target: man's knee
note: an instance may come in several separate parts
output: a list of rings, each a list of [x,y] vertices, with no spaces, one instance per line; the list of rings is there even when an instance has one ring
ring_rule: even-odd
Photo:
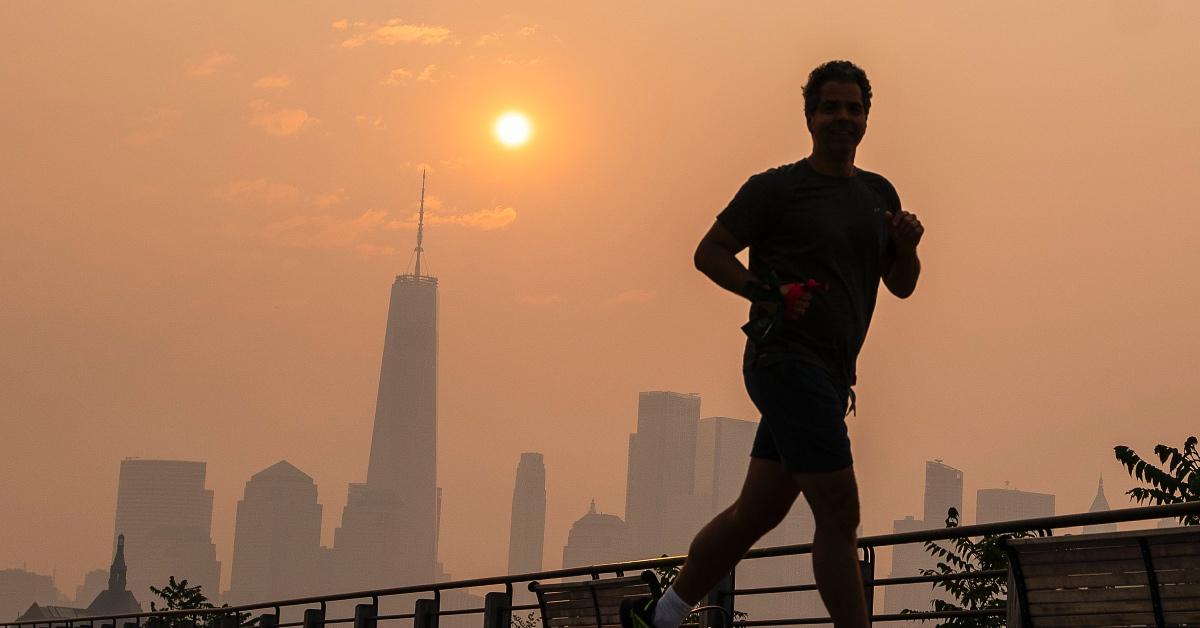
[[[842,536],[853,537],[857,532],[861,517],[857,486],[852,469],[841,473],[801,478],[806,498],[813,512],[817,529]]]
[[[857,535],[857,531],[861,521],[860,507],[857,499],[833,499],[826,503],[813,508],[815,522],[817,529],[841,537],[853,538]]]

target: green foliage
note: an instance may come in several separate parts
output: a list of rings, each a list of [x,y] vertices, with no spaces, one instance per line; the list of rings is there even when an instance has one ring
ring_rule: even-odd
[[[201,585],[189,587],[186,579],[178,581],[170,575],[168,584],[162,588],[150,587],[150,591],[164,602],[165,606],[160,608],[151,600],[151,612],[162,611],[193,610],[208,610],[216,608],[202,591]],[[216,626],[220,613],[198,613],[164,617],[152,617],[147,623],[148,628],[186,628]],[[245,624],[250,613],[237,613],[239,625]],[[229,607],[226,603],[221,608]]]
[[[1182,452],[1178,449],[1160,444],[1153,449],[1163,467],[1162,469],[1144,460],[1128,446],[1120,445],[1113,448],[1116,458],[1126,469],[1130,476],[1148,485],[1144,487],[1136,487],[1125,493],[1139,504],[1158,505],[1200,501],[1200,454],[1197,450],[1198,437],[1192,436],[1186,439]],[[1191,515],[1178,518],[1183,525],[1200,525],[1200,516]]]
[[[533,611],[530,611],[527,615],[523,616],[514,613],[511,617],[511,628],[541,628],[541,620],[539,615]]]
[[[1011,538],[1022,538],[1033,536],[1033,532],[1019,532],[982,536],[977,542],[965,537],[953,539],[951,547],[944,547],[936,542],[925,542],[925,549],[938,561],[934,569],[921,569],[922,575],[929,576],[993,570],[1008,570],[1008,558],[1002,546],[1002,541]],[[1007,600],[1007,576],[974,579],[948,580],[933,583],[933,588],[941,588],[950,593],[954,601],[932,600],[933,610],[938,612],[953,611],[1006,609]],[[961,617],[942,619],[938,626],[981,628],[999,628],[1006,625],[1006,616]],[[959,512],[952,507],[945,522],[948,529],[960,526]],[[911,609],[903,609],[902,614],[919,612]]]

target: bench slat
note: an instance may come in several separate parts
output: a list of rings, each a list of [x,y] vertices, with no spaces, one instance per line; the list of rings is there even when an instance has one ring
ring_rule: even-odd
[[[596,592],[596,598],[600,607],[603,608],[608,606],[619,607],[623,600],[633,597],[646,597],[650,595],[649,589],[638,591],[627,591],[613,592],[601,590]]]
[[[1175,557],[1165,557],[1153,559],[1153,562],[1156,572],[1166,570],[1178,570],[1189,569],[1194,570],[1200,566],[1200,561],[1193,557],[1173,556]]]
[[[1175,584],[1163,585],[1159,587],[1159,593],[1161,598],[1184,597],[1194,597],[1200,600],[1200,583],[1190,583],[1186,584]]]
[[[1200,599],[1194,598],[1168,598],[1160,600],[1164,611],[1178,612],[1187,611],[1191,611],[1200,612]]]
[[[1148,594],[1143,600],[1096,600],[1078,603],[1046,604],[1040,604],[1030,603],[1029,608],[1030,615],[1034,618],[1049,616],[1095,615],[1104,614],[1135,613],[1153,613],[1153,607]]]
[[[591,600],[592,596],[590,591],[584,590],[582,591],[570,591],[548,592],[543,593],[542,597],[544,601],[563,602],[578,600]]]
[[[591,601],[579,600],[565,602],[549,603],[546,604],[545,613],[550,616],[578,616],[582,613],[591,612],[594,616],[594,605]]]
[[[1080,575],[1119,573],[1130,573],[1145,572],[1146,566],[1140,557],[1136,559],[1118,560],[1107,560],[1061,563],[1040,564],[1028,565],[1021,563],[1021,571],[1027,576]]]
[[[1058,549],[1054,551],[1023,553],[1019,559],[1023,567],[1036,565],[1107,561],[1118,560],[1141,560],[1142,556],[1140,548],[1136,546],[1125,546],[1123,547],[1104,547],[1080,549]]]
[[[585,617],[565,617],[543,618],[544,623],[551,628],[582,627],[596,627],[594,613],[590,619]]]
[[[1032,618],[1033,628],[1060,628],[1076,626],[1087,626],[1091,627],[1104,626],[1155,626],[1155,617],[1152,613],[1126,613],[1095,615],[1079,615]]]
[[[1074,588],[1045,590],[1032,590],[1027,592],[1027,598],[1030,605],[1081,602],[1086,602],[1094,600],[1121,600],[1150,599],[1150,593],[1148,587],[1142,586],[1128,586],[1116,588],[1094,588],[1078,589]]]
[[[1027,591],[1068,588],[1115,586],[1142,585],[1148,585],[1147,575],[1143,573],[1116,573],[1092,575],[1069,575],[1025,576],[1026,587]]]
[[[1151,542],[1149,547],[1152,557],[1169,556],[1200,556],[1200,543],[1194,542],[1173,542],[1169,543],[1165,542],[1155,543]]]
[[[1200,624],[1200,611],[1188,611],[1184,612],[1164,612],[1164,621],[1169,625],[1178,625],[1182,624],[1195,625]]]

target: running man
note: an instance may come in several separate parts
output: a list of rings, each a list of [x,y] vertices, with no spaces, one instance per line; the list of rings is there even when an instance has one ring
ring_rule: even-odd
[[[859,502],[845,418],[854,408],[855,363],[870,323],[880,279],[893,295],[905,299],[914,292],[921,269],[916,250],[924,231],[916,216],[902,209],[895,189],[884,177],[854,167],[856,149],[865,134],[872,93],[865,72],[849,61],[830,61],[813,70],[803,91],[805,115],[813,146],[808,158],[752,176],[718,217],[695,251],[695,266],[718,285],[751,301],[751,319],[774,315],[776,322],[764,336],[749,335],[743,367],[747,392],[762,414],[745,483],[738,500],[699,531],[676,580],[660,599],[631,601],[621,608],[624,628],[677,628],[698,602],[730,571],[756,541],[782,521],[799,495],[804,494],[816,520],[812,561],[820,596],[838,628],[867,627],[868,619],[856,548]],[[734,256],[748,246],[749,270]]]

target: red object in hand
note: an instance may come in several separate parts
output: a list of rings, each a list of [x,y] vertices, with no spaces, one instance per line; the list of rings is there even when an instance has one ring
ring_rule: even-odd
[[[784,296],[784,313],[786,318],[791,319],[799,318],[795,310],[796,303],[804,294],[819,289],[828,289],[828,285],[813,279],[809,279],[802,282],[788,284],[787,291]]]

